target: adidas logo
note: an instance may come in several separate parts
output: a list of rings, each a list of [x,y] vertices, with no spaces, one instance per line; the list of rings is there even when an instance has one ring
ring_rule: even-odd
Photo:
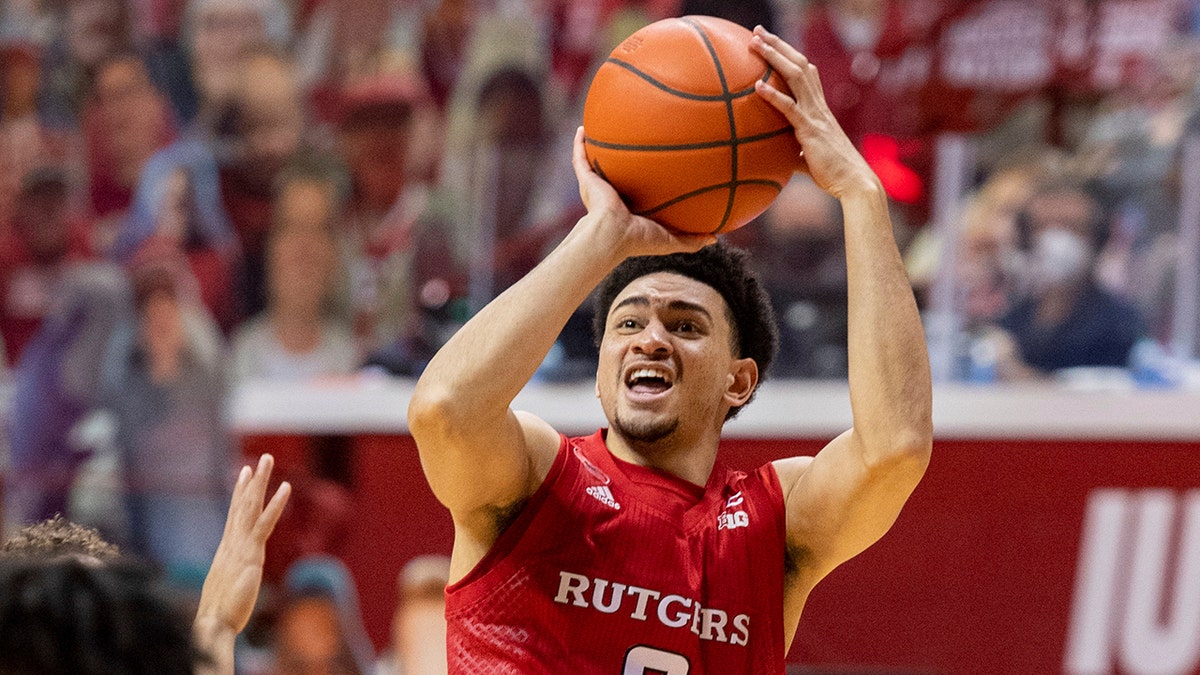
[[[591,486],[586,489],[587,493],[605,505],[616,510],[621,509],[620,504],[616,502],[612,493],[609,487],[605,485],[599,486]]]

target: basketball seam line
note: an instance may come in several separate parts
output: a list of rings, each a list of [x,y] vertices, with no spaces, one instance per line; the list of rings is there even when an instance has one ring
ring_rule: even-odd
[[[747,88],[736,92],[712,95],[695,94],[676,89],[662,82],[628,62],[610,56],[605,62],[618,66],[627,70],[652,86],[664,92],[683,99],[705,102],[724,101],[746,97],[754,93],[755,89],[753,85]],[[764,82],[768,82],[774,70],[769,65],[760,80]]]
[[[717,228],[713,230],[713,234],[721,232],[726,226],[731,215],[733,206],[735,202],[738,179],[738,157],[737,130],[732,101],[728,84],[722,65],[713,45],[707,34],[697,22],[689,18],[681,18],[684,22],[691,26],[700,36],[713,61],[725,98],[725,106],[730,129],[731,175],[729,194],[727,201],[726,210]]]
[[[765,179],[743,179],[745,180],[732,181],[706,186],[679,196],[646,210],[639,211],[634,215],[645,216],[650,216],[655,213],[675,204],[707,192],[719,189],[732,189],[745,185],[763,185],[772,187],[779,191],[784,187],[778,182]]]
[[[648,145],[612,143],[591,138],[585,136],[585,142],[594,146],[606,149],[644,152],[694,150],[710,149],[738,145],[744,145],[792,133],[792,127],[788,126],[778,129],[742,138],[686,144],[666,145]]]

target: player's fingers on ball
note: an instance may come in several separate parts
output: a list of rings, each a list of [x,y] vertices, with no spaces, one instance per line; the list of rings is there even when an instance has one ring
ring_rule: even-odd
[[[759,95],[791,121],[795,123],[793,116],[795,112],[795,100],[775,87],[760,80],[755,83],[756,91]]]
[[[751,40],[751,47],[773,68],[789,83],[802,74],[802,65],[789,59],[774,47],[758,36],[754,36]]]
[[[576,131],[573,145],[572,160],[572,164],[577,176],[581,179],[586,174],[592,172],[587,159],[584,138],[584,131],[581,125]]]
[[[761,26],[757,26],[753,32],[763,44],[777,53],[787,61],[802,67],[809,63],[807,57],[784,40]]]

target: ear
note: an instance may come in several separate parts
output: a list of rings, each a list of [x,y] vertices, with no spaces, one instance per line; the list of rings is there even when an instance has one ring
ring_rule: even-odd
[[[727,377],[727,387],[724,393],[724,399],[732,407],[738,407],[746,404],[756,389],[759,378],[759,370],[756,362],[750,358],[744,358],[732,360],[730,371]]]

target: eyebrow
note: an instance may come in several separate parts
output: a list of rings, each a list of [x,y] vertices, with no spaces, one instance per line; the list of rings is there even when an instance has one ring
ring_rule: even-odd
[[[711,314],[706,308],[699,304],[683,300],[672,300],[667,304],[668,309],[679,311],[688,311],[697,313],[702,315],[707,319],[711,321]],[[627,305],[636,305],[642,307],[648,307],[650,303],[649,299],[645,296],[638,295],[625,298],[615,305],[610,312],[611,313]]]

